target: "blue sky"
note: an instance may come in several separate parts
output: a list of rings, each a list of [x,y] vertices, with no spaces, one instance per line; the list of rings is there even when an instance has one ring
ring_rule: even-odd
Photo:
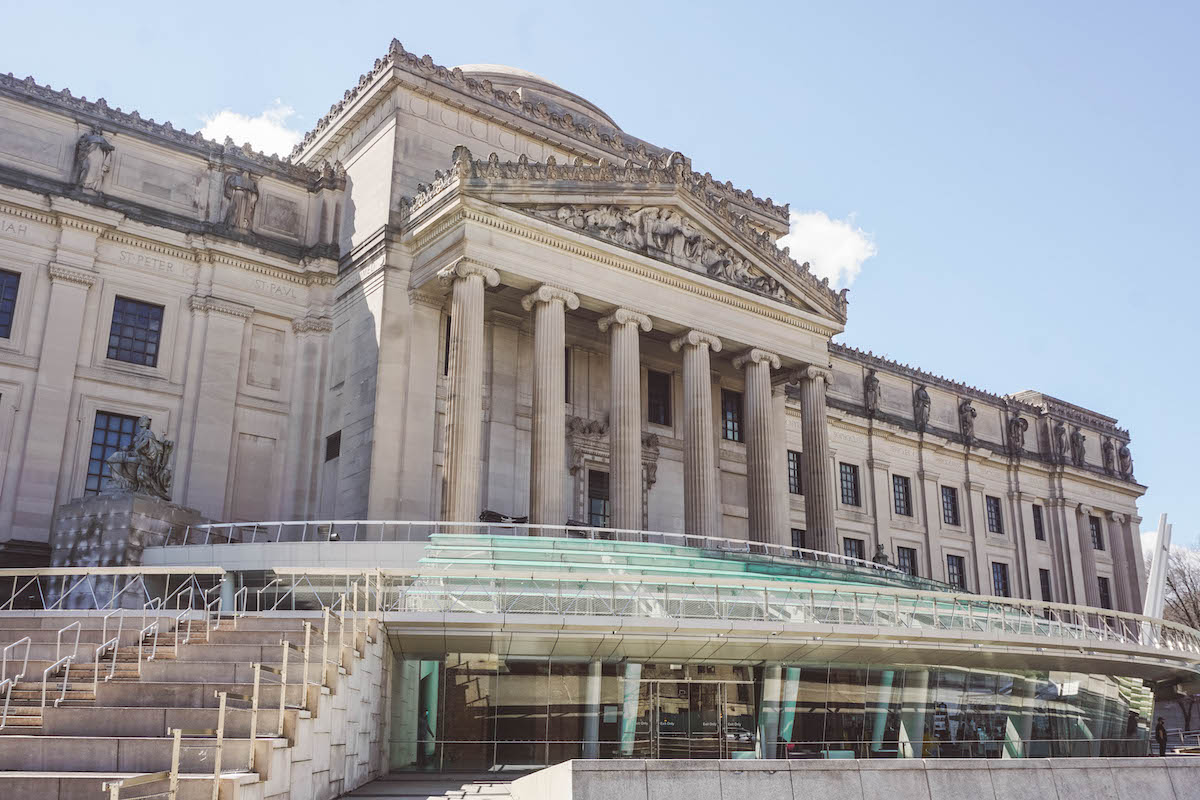
[[[679,3],[354,3],[353,7],[296,0],[283,5],[128,3],[100,10],[94,3],[10,4],[0,68],[187,128],[241,133],[269,151],[314,123],[396,38],[440,64],[502,63],[537,72],[601,106],[628,132],[691,156],[697,169],[793,206],[817,256],[851,288],[850,322],[843,341],[1003,394],[1031,387],[1116,417],[1132,431],[1136,476],[1151,488],[1141,504],[1145,530],[1169,511],[1177,542],[1195,543],[1200,535],[1200,501],[1192,458],[1200,446],[1195,350],[1200,342],[1197,130],[1200,125],[1200,4],[1077,2]]]

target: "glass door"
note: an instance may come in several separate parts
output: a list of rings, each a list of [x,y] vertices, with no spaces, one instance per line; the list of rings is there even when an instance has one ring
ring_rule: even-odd
[[[755,758],[757,743],[753,684],[721,681],[654,680],[644,682],[639,698],[651,702],[651,711],[639,726],[638,739],[645,737],[650,758]]]

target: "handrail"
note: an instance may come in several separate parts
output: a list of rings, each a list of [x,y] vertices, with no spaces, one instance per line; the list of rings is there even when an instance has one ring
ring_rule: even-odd
[[[96,649],[94,658],[93,681],[93,696],[98,689],[100,666],[103,653],[111,646],[112,652],[109,673],[105,678],[106,683],[114,677],[120,644],[120,640],[123,629],[124,615],[118,616],[118,624],[115,636],[110,639],[106,639],[108,621],[111,616],[118,613],[119,609],[115,609],[104,616],[101,635],[102,643]]]
[[[81,621],[77,620],[60,629],[56,635],[55,662],[43,670],[42,680],[41,705],[43,712],[46,704],[47,686],[49,675],[60,667],[64,667],[62,685],[59,697],[52,702],[55,709],[65,699],[71,666],[78,657],[78,649],[81,630]],[[73,628],[75,632],[75,637],[72,653],[66,656],[61,656],[62,644],[62,635]]]
[[[189,544],[192,531],[206,533],[204,544],[208,544],[212,532],[228,531],[227,540],[234,544],[231,533],[244,529],[253,529],[256,542],[260,531],[267,527],[266,542],[270,543],[270,529],[274,528],[276,544],[287,529],[298,529],[305,537],[310,527],[326,527],[334,533],[339,526],[352,528],[354,541],[359,541],[358,531],[378,529],[380,538],[376,540],[365,538],[360,541],[382,541],[387,528],[403,529],[409,534],[408,541],[425,541],[411,537],[414,528],[429,528],[441,533],[469,533],[481,530],[491,533],[495,531],[532,532],[548,531],[593,539],[616,537],[631,537],[647,543],[666,544],[668,539],[682,540],[683,546],[701,546],[708,541],[714,544],[713,549],[769,555],[773,552],[801,559],[831,562],[890,573],[907,574],[895,567],[841,554],[779,544],[675,532],[601,527],[582,525],[560,525],[507,522],[467,522],[420,520],[278,520],[274,521],[209,523],[191,525],[185,530],[180,545],[171,545],[169,541],[164,546],[180,546]]]
[[[281,578],[276,577],[256,591],[256,610],[260,612],[264,610],[262,600],[262,596],[268,589],[277,584],[281,583]],[[278,601],[277,599],[276,605],[278,605]],[[274,605],[271,609],[274,610]]]
[[[180,755],[182,730],[177,728],[168,732],[172,735],[172,763],[170,769],[154,773],[149,773],[103,783],[101,788],[108,793],[109,800],[119,800],[121,788],[133,787],[166,780],[168,783],[167,800],[176,800],[178,794]]]
[[[233,619],[234,629],[236,630],[240,618],[246,615],[247,612],[249,588],[248,586],[244,586],[235,592],[233,600]],[[241,600],[241,612],[238,611],[238,605],[239,597]]]
[[[31,637],[27,635],[3,648],[2,656],[0,654],[0,679],[7,678],[7,665],[9,658],[9,651],[23,644],[25,645],[25,651],[21,671],[11,679],[15,682],[19,681],[24,675],[27,669],[31,643]]]

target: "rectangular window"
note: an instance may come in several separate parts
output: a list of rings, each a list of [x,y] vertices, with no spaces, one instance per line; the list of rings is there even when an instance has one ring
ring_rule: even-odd
[[[742,393],[722,388],[721,399],[722,427],[722,437],[726,440],[736,442],[742,442]]]
[[[1011,597],[1010,590],[1008,567],[1007,564],[996,562],[992,562],[993,590],[994,595],[1004,597]]]
[[[20,278],[19,273],[4,270],[0,270],[0,338],[10,338],[15,310]]]
[[[1034,534],[1036,540],[1045,541],[1045,534],[1042,510],[1040,505],[1032,505]]]
[[[842,504],[850,506],[860,506],[859,473],[857,465],[840,463],[840,483]]]
[[[913,516],[912,502],[911,497],[911,481],[907,476],[893,475],[893,486],[894,508],[896,514],[903,516]]]
[[[325,461],[327,462],[340,457],[341,430],[327,436],[325,444]]]
[[[1102,608],[1111,610],[1113,608],[1112,603],[1110,582],[1108,578],[1102,576],[1098,578],[1099,601]]]
[[[1047,602],[1053,602],[1051,584],[1051,577],[1049,569],[1039,569],[1039,578],[1041,594],[1041,599]]]
[[[847,537],[843,539],[843,552],[846,557],[863,560],[865,556],[865,546],[863,540],[854,538]]]
[[[88,468],[85,486],[85,495],[96,495],[108,486],[110,475],[107,459],[112,453],[126,449],[132,444],[136,430],[138,417],[101,411],[97,411],[95,418],[93,434],[89,454]]]
[[[1094,549],[1103,551],[1105,548],[1100,518],[1095,516],[1089,516],[1088,520],[1092,544]]]
[[[792,494],[803,495],[803,490],[801,476],[801,455],[798,451],[787,450],[788,470],[788,480],[789,492]]]
[[[163,307],[117,296],[115,300],[107,354],[108,359],[152,367],[156,366],[164,311]]]
[[[444,335],[443,372],[443,376],[448,376],[450,367],[451,339],[451,324],[452,320],[451,316],[447,313]]]
[[[958,493],[956,488],[943,486],[941,490],[942,495],[943,519],[945,524],[957,526],[961,524],[960,519],[958,500]]]
[[[911,576],[917,577],[917,552],[914,548],[904,547],[897,547],[897,568]]]
[[[959,589],[966,590],[965,571],[965,557],[957,555],[947,555],[947,582],[951,585]]]
[[[648,418],[650,423],[666,426],[671,426],[671,375],[663,372],[648,370],[647,377]]]
[[[589,469],[588,474],[588,503],[589,525],[593,527],[608,527],[611,519],[611,509],[609,493],[609,473]]]
[[[791,531],[791,544],[793,548],[805,549],[807,548],[806,541],[806,533],[804,529],[792,528]]]
[[[570,347],[564,347],[564,402],[571,402],[571,351]]]
[[[1003,522],[1000,499],[992,496],[985,496],[988,532],[1003,534]]]

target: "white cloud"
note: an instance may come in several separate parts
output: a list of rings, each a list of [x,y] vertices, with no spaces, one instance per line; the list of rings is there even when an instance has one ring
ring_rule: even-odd
[[[287,156],[303,135],[303,131],[288,127],[287,120],[296,113],[293,108],[276,99],[274,103],[256,116],[249,116],[225,109],[203,118],[204,125],[200,133],[209,138],[222,143],[227,135],[238,145],[249,142],[253,148],[268,154]]]
[[[790,212],[790,232],[779,240],[779,247],[789,247],[791,257],[802,263],[807,261],[815,275],[820,278],[828,277],[832,285],[839,288],[849,286],[861,271],[863,263],[877,252],[873,237],[855,225],[853,214],[843,220],[833,219],[821,211],[803,212]]]

